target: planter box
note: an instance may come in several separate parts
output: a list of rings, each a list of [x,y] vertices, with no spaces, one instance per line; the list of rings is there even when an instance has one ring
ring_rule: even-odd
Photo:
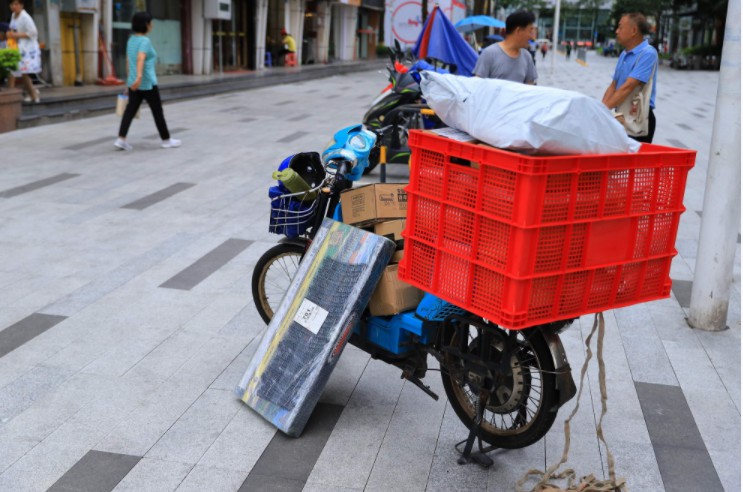
[[[22,91],[18,89],[0,89],[0,133],[16,130],[18,120],[21,116],[22,100]]]

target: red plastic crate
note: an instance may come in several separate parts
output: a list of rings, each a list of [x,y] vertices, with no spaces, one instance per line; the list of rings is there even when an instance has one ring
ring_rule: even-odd
[[[670,289],[669,273],[679,221],[688,170],[694,165],[696,152],[647,144],[636,154],[557,156],[526,156],[480,144],[459,142],[424,131],[411,131],[409,141],[412,153],[408,203],[405,256],[398,271],[401,279],[469,311],[509,328],[516,329],[669,296]]]

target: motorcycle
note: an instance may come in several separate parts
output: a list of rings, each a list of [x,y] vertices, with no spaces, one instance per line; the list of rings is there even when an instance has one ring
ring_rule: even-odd
[[[469,431],[461,462],[478,462],[485,467],[493,462],[482,453],[472,453],[474,440],[478,438],[481,452],[483,441],[496,448],[514,449],[528,446],[542,438],[552,426],[559,408],[575,395],[576,389],[559,335],[572,321],[563,321],[517,330],[505,329],[428,293],[415,309],[391,316],[371,316],[367,309],[353,330],[349,342],[377,359],[400,368],[402,376],[437,401],[439,396],[421,381],[431,369],[428,364],[432,357],[438,363],[445,393],[456,414]],[[252,280],[254,303],[263,320],[269,323],[323,219],[328,216],[340,221],[340,193],[353,185],[369,164],[369,155],[374,148],[378,148],[389,127],[371,132],[357,125],[339,130],[321,156],[316,153],[297,154],[284,161],[294,169],[306,169],[313,180],[320,162],[327,174],[319,184],[306,191],[272,196],[271,229],[284,235],[277,245],[268,250],[256,263]],[[302,204],[301,211],[286,204],[293,201]],[[310,205],[304,201],[309,193],[315,196]]]
[[[407,145],[408,129],[435,128],[443,125],[435,116],[422,115],[419,109],[428,107],[422,101],[419,70],[436,70],[440,72],[448,72],[430,64],[423,60],[413,62],[402,50],[396,39],[395,47],[389,49],[390,63],[387,67],[389,84],[374,100],[362,119],[363,125],[370,130],[377,130],[385,126],[393,125],[395,129],[385,135],[383,144],[389,149],[387,164],[407,164],[410,156],[410,150]],[[379,164],[379,153],[375,147],[369,157],[369,164],[363,174],[369,174]]]

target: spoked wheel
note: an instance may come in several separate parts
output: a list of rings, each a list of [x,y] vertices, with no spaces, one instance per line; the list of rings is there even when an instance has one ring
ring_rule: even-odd
[[[276,245],[267,251],[258,261],[253,272],[252,283],[252,292],[255,305],[264,322],[268,324],[273,316],[297,271],[302,257],[305,251],[304,247],[298,244],[285,243]]]
[[[495,325],[484,322],[458,328],[468,337],[466,341],[459,338],[455,334],[447,335],[450,350],[445,349],[444,361],[441,372],[445,391],[452,406],[460,420],[470,429],[475,419],[478,395],[487,394],[483,419],[479,429],[479,438],[496,447],[508,449],[523,448],[536,442],[546,434],[555,420],[558,395],[555,383],[554,363],[545,338],[539,330],[532,329],[509,332]],[[483,353],[487,359],[482,361]],[[507,357],[507,363],[501,362]],[[483,347],[484,342],[490,346]]]

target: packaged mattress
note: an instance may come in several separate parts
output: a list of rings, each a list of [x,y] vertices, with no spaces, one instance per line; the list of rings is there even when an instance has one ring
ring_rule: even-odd
[[[298,437],[303,430],[353,329],[367,304],[395,249],[395,243],[381,236],[326,218],[300,265],[297,273],[275,314],[236,391],[243,401],[287,435]]]

